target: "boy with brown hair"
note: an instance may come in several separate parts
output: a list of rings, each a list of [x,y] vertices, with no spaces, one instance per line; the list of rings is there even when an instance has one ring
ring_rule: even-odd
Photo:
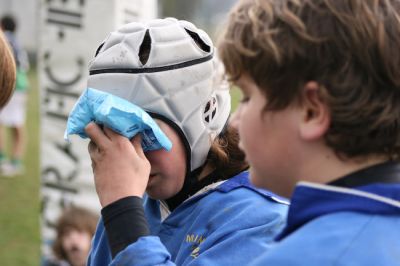
[[[240,146],[245,152],[250,165],[251,179],[255,185],[266,188],[292,199],[286,227],[277,238],[278,245],[258,259],[255,264],[266,265],[400,265],[400,166],[398,162],[400,150],[400,2],[393,0],[241,0],[232,11],[225,33],[220,42],[220,53],[228,75],[243,91],[243,99],[231,122],[238,128],[241,139]]]
[[[75,206],[71,206],[64,210],[57,222],[56,227],[57,235],[54,243],[52,247],[54,254],[58,261],[50,262],[50,261],[45,265],[62,265],[81,266],[86,265],[86,261],[88,256],[91,245],[91,240],[95,232],[98,216],[85,208]]]

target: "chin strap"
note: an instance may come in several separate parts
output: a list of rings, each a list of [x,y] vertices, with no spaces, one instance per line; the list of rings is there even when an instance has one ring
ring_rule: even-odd
[[[229,179],[229,177],[223,178],[221,174],[220,175],[218,171],[214,171],[200,180],[197,179],[199,175],[203,169],[203,167],[197,169],[190,174],[185,178],[185,182],[183,187],[179,193],[172,197],[166,200],[165,201],[168,207],[171,212],[183,202],[190,197],[199,191],[203,188],[211,184],[224,180]]]
[[[197,182],[197,178],[200,174],[203,169],[204,166],[201,166],[193,171],[186,174],[185,180],[182,188],[177,194],[170,198],[164,201],[168,204],[167,205],[171,212],[184,201],[192,195],[194,194],[192,190],[196,185],[198,181]]]
[[[166,200],[165,201],[168,207],[171,212],[184,201],[206,186],[225,179],[215,170],[208,175],[204,177],[200,180],[197,179],[205,166],[205,164],[191,172],[188,171],[185,178],[184,184],[181,190],[174,196]],[[228,125],[229,120],[229,116],[222,130],[218,136],[222,136],[226,132]],[[188,160],[187,169],[190,169],[190,156],[186,159]],[[190,155],[190,149],[187,144],[186,150]],[[181,137],[185,143],[186,140],[182,134]],[[169,120],[166,121],[171,124]]]

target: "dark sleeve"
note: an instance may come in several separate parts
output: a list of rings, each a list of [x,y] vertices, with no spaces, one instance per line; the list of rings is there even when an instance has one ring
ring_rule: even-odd
[[[140,197],[130,196],[121,199],[108,205],[101,210],[102,216],[113,258],[122,250],[126,248],[129,245],[137,241],[139,237],[149,235],[149,230],[146,218],[145,217],[142,199]]]

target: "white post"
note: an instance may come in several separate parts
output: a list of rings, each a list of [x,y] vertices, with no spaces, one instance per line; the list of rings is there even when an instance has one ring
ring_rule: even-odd
[[[82,91],[85,89],[88,72],[87,68],[89,61],[93,57],[97,47],[104,40],[108,33],[124,23],[142,19],[153,18],[157,15],[156,0],[41,0],[40,10],[38,68],[41,97],[41,186],[42,208],[41,212],[42,242],[42,251],[44,256],[48,256],[50,252],[50,245],[55,236],[54,225],[63,208],[71,204],[82,206],[99,212],[100,206],[94,188],[90,159],[87,150],[87,141],[72,137],[72,143],[68,144],[62,139],[68,114]]]

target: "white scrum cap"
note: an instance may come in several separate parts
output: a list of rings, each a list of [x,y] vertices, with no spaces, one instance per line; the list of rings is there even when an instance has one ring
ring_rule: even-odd
[[[88,87],[108,92],[125,99],[140,107],[151,114],[155,118],[162,119],[174,127],[182,137],[186,147],[190,171],[194,170],[203,165],[205,161],[213,140],[220,134],[228,120],[231,106],[228,84],[223,77],[223,67],[216,57],[215,47],[207,34],[189,22],[170,18],[130,23],[111,33],[99,48],[89,66],[90,75],[88,81]]]

